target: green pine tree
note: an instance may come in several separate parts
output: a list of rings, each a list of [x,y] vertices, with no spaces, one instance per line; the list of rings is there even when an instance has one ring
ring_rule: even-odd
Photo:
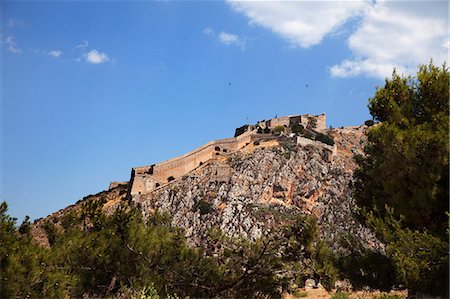
[[[445,65],[440,68],[431,63],[426,66],[421,66],[416,78],[399,76],[394,70],[392,79],[387,79],[384,87],[377,89],[375,96],[369,100],[369,108],[374,120],[382,123],[370,128],[368,135],[369,143],[365,150],[366,156],[356,158],[360,168],[355,172],[354,193],[359,206],[363,209],[361,214],[368,225],[374,228],[381,240],[387,244],[387,253],[395,264],[398,281],[407,285],[410,291],[448,297],[448,262],[449,158],[449,72]]]

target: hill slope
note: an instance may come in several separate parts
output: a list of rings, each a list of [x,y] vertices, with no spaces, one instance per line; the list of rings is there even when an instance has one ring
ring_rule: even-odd
[[[334,129],[329,131],[336,143],[334,148],[317,141],[295,143],[295,139],[286,137],[253,143],[234,153],[212,159],[203,165],[181,178],[134,199],[126,196],[128,185],[122,185],[86,198],[71,206],[36,222],[33,229],[37,240],[42,244],[48,245],[42,225],[45,221],[50,220],[54,223],[58,223],[63,215],[78,209],[83,201],[89,199],[106,199],[104,209],[109,212],[122,202],[139,207],[145,216],[156,211],[168,213],[172,218],[172,224],[184,229],[187,238],[192,245],[200,245],[211,228],[220,228],[227,236],[248,238],[254,240],[270,232],[272,228],[289,222],[295,214],[309,214],[317,218],[322,239],[334,250],[340,251],[339,241],[341,237],[350,234],[356,237],[369,248],[383,250],[382,246],[370,231],[360,225],[351,213],[356,208],[349,187],[355,167],[353,160],[353,154],[362,154],[362,148],[366,141],[365,126],[351,128]]]

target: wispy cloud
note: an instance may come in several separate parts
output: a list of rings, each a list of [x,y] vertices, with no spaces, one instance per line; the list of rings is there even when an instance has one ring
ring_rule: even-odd
[[[23,22],[16,19],[9,19],[6,24],[6,27],[10,28],[19,27],[24,25]]]
[[[225,32],[222,31],[219,35],[219,39],[222,43],[227,45],[236,44],[240,44],[241,42],[240,38],[237,35]]]
[[[85,58],[86,62],[93,64],[99,64],[104,63],[109,61],[111,59],[105,54],[94,49],[89,52],[83,55]]]
[[[83,40],[81,43],[75,46],[75,49],[80,49],[82,50],[88,47],[89,45],[88,41],[87,40]]]
[[[428,63],[431,58],[438,64],[448,60],[449,40],[447,29],[449,25],[447,14],[447,3],[443,1],[435,1],[431,4],[420,1],[373,1],[365,0],[343,1],[232,1],[228,0],[233,10],[243,14],[249,18],[249,24],[261,26],[269,29],[286,39],[295,47],[308,48],[320,44],[326,36],[335,37],[337,33],[341,31],[350,20],[358,20],[351,26],[356,26],[354,30],[348,32],[347,44],[352,54],[352,56],[329,68],[330,74],[335,77],[368,76],[378,78],[384,78],[391,75],[394,66],[401,72],[408,74],[414,74],[419,64]]]
[[[4,40],[2,35],[0,35],[0,44],[5,44],[6,46],[7,51],[8,51],[14,54],[17,54],[22,52],[22,50],[18,47],[16,42],[15,41],[13,36],[9,36],[5,39]]]
[[[62,51],[58,50],[53,50],[49,52],[48,51],[48,55],[52,56],[52,57],[56,58],[60,57],[63,53]]]
[[[212,28],[208,27],[204,29],[203,32],[203,33],[207,35],[211,35],[214,36],[215,34],[214,30]]]
[[[218,41],[226,45],[236,45],[242,48],[243,49],[245,49],[245,38],[243,38],[238,35],[223,31],[218,34],[217,35]],[[215,37],[216,35],[215,31],[212,28],[208,27],[203,30],[203,34]]]

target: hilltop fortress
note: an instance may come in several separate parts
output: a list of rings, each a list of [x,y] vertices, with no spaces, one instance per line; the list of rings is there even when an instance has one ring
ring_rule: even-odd
[[[323,114],[314,116],[306,113],[306,115],[295,115],[278,117],[268,120],[259,121],[256,125],[245,125],[236,129],[235,137],[231,138],[221,139],[212,141],[183,155],[152,165],[132,168],[128,194],[129,198],[139,200],[141,194],[150,192],[174,180],[178,179],[206,163],[211,159],[234,152],[255,141],[277,138],[272,133],[275,129],[291,128],[296,124],[305,127],[312,127],[317,131],[321,131],[326,129],[326,116]],[[114,182],[109,186],[111,188],[121,183]]]

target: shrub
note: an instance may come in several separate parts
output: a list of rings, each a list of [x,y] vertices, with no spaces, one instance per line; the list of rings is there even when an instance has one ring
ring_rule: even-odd
[[[303,133],[305,129],[304,128],[301,124],[295,123],[292,127],[292,132],[296,134],[301,133]]]
[[[314,140],[314,137],[315,135],[309,131],[305,131],[304,136],[305,138],[309,139]]]
[[[373,126],[374,125],[374,121],[372,120],[366,120],[364,124],[369,127]]]
[[[316,140],[331,146],[333,146],[335,143],[332,137],[326,134],[321,133],[317,133],[315,137]]]
[[[47,235],[48,241],[51,247],[56,241],[58,236],[58,232],[55,225],[51,222],[48,220],[46,220],[43,225],[43,228],[44,230]]]
[[[308,296],[306,292],[299,292],[296,290],[294,291],[293,292],[293,296],[296,298],[304,298]]]
[[[349,299],[349,295],[347,293],[343,292],[337,292],[329,299]]]
[[[68,229],[75,225],[80,224],[81,222],[81,220],[77,213],[73,210],[69,212],[62,216],[61,220],[61,224],[64,229]],[[44,226],[45,228],[45,223]]]
[[[213,208],[212,209],[212,204],[202,199],[195,203],[193,209],[195,210],[199,210],[200,214],[202,215],[207,214],[211,212]]]
[[[274,133],[281,134],[279,133],[284,132],[285,128],[286,127],[279,125],[281,126],[276,126],[274,129]]]
[[[267,127],[266,128],[265,127],[263,131],[265,134],[269,134],[270,133],[270,129]]]
[[[258,141],[254,141],[254,145],[256,146],[260,145],[260,142]]]

